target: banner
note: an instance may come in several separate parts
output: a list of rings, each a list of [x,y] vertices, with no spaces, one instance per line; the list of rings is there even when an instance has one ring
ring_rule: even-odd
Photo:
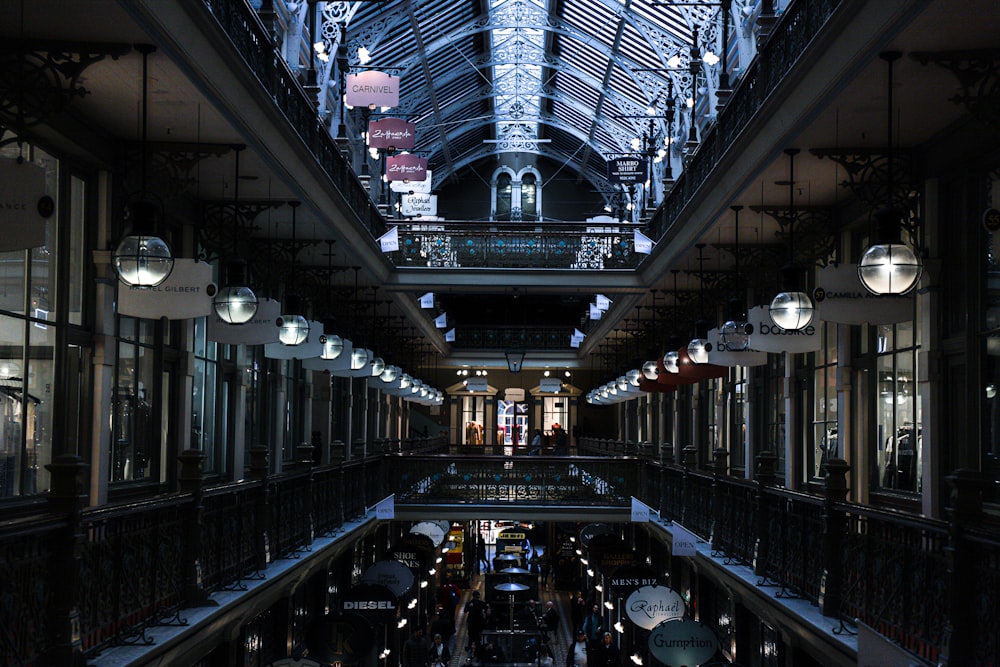
[[[427,169],[425,178],[420,181],[389,181],[389,187],[392,192],[416,194],[429,194],[432,189],[432,170]]]
[[[386,177],[388,181],[425,181],[427,174],[427,159],[408,153],[386,157]]]
[[[571,335],[570,340],[570,344],[571,348],[579,348],[582,341],[582,340]]]
[[[454,327],[445,333],[445,342],[454,342],[455,340],[456,331]]]
[[[601,319],[603,312],[596,304],[590,303],[590,320],[597,320]]]
[[[625,156],[612,159],[607,162],[607,171],[608,181],[612,183],[634,184],[642,182],[646,180],[647,168],[647,163],[644,159],[634,156]]]
[[[442,313],[434,319],[434,323],[436,328],[442,329],[447,327],[447,313]]]
[[[370,70],[355,74],[346,74],[346,104],[355,107],[394,107],[399,105],[399,77],[375,70]]]
[[[376,519],[381,520],[389,520],[394,519],[395,515],[394,510],[394,494],[392,494],[376,504],[375,508],[376,514]]]
[[[690,619],[682,619],[660,625],[653,630],[648,639],[648,647],[651,653],[658,661],[670,666],[699,665],[711,660],[719,648],[718,638],[712,628],[698,621]]]
[[[164,282],[154,287],[142,287],[119,284],[118,303],[118,314],[136,317],[156,319],[163,317],[174,320],[214,315],[212,299],[218,289],[212,281],[212,268],[210,264],[189,258],[175,258],[173,270]]]
[[[663,622],[683,618],[685,610],[685,604],[681,595],[672,589],[664,586],[647,586],[636,589],[626,600],[626,612],[630,620],[638,626],[647,630],[651,630]]]
[[[654,245],[652,239],[646,236],[638,230],[634,230],[634,238],[633,240],[635,252],[643,254],[650,254]]]
[[[649,514],[650,508],[646,505],[634,497],[631,497],[631,522],[649,522]]]
[[[595,297],[595,306],[602,311],[606,311],[609,309],[612,302],[609,298],[601,294],[597,294]]]
[[[434,307],[434,292],[428,292],[419,297],[419,304],[422,309],[429,309]]]
[[[781,352],[800,353],[818,351],[821,346],[821,337],[818,326],[815,322],[801,330],[787,331],[774,324],[770,317],[768,306],[757,306],[749,310],[748,321],[753,327],[753,332],[749,337],[749,348],[763,352]]]
[[[415,123],[396,118],[384,118],[374,121],[369,121],[368,130],[368,146],[372,148],[394,150],[412,149],[415,145]]]
[[[393,226],[390,230],[378,238],[382,253],[383,252],[391,252],[399,250],[398,227]]]
[[[273,299],[259,299],[257,311],[253,319],[243,324],[235,325],[224,322],[213,312],[207,319],[207,340],[215,342],[229,344],[257,345],[278,342],[278,334],[279,330],[275,323],[280,314],[281,303]]]
[[[726,367],[742,366],[747,367],[765,365],[767,361],[767,353],[749,349],[742,350],[728,349],[721,339],[720,331],[717,327],[708,331],[708,339],[713,348],[709,353],[709,363]]]
[[[401,194],[401,214],[408,217],[421,216],[437,216],[437,202],[438,196],[431,194],[415,194]]]
[[[675,521],[672,523],[672,536],[673,536],[671,553],[675,556],[694,556],[697,552],[697,545],[699,538],[694,534]]]
[[[817,316],[820,320],[845,324],[891,324],[912,320],[915,315],[913,294],[903,296],[871,294],[861,283],[855,264],[841,264],[823,267],[817,271],[817,286],[813,291],[812,296],[817,308]]]
[[[45,193],[45,169],[29,160],[19,164],[13,159],[0,159],[0,223],[4,232],[0,236],[0,253],[37,247],[45,245],[46,231],[45,220],[54,213],[54,200]]]

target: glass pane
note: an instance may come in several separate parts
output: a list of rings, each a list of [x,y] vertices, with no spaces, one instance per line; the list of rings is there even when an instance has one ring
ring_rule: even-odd
[[[511,212],[511,192],[512,188],[510,175],[506,173],[502,173],[497,177],[496,194],[496,220],[510,220]]]
[[[152,408],[149,402],[151,395],[149,388],[152,381],[153,363],[151,350],[127,343],[119,343],[119,356],[117,386],[113,416],[113,428],[111,448],[111,464],[109,472],[111,481],[125,481],[149,478],[151,456],[155,454],[156,433],[152,419]]]
[[[46,320],[52,319],[49,314],[54,311],[57,242],[57,225],[59,215],[58,210],[53,215],[46,219],[45,246],[30,249],[31,265],[30,317]],[[58,161],[43,151],[37,148],[33,150],[34,162],[45,169],[46,193],[58,202],[58,188],[59,168]]]
[[[527,174],[522,178],[521,195],[521,200],[522,216],[524,220],[533,220],[537,219],[536,177],[532,174]]]
[[[83,305],[83,289],[85,270],[85,253],[84,236],[87,200],[86,183],[78,177],[72,177],[70,181],[70,199],[69,203],[70,233],[69,264],[69,275],[67,295],[68,301],[68,314],[70,323],[80,325],[83,321],[82,309]]]
[[[31,345],[29,357],[29,371],[27,375],[27,394],[25,404],[27,418],[25,422],[26,469],[24,493],[39,493],[49,489],[49,474],[44,466],[51,462],[52,452],[51,432],[54,415],[52,410],[54,375],[54,328],[36,325],[28,326]]]
[[[24,464],[23,457],[24,404],[23,387],[23,347],[24,325],[23,321],[10,317],[0,316],[0,498],[16,495],[22,492],[21,471]]]
[[[19,314],[24,314],[24,269],[25,251],[12,251],[0,253],[0,309]]]

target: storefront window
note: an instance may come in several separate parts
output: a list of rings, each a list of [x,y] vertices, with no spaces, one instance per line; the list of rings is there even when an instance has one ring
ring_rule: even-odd
[[[110,445],[110,459],[109,474],[111,482],[135,481],[153,479],[153,469],[159,459],[158,430],[154,422],[154,377],[153,323],[147,320],[125,317],[119,317],[118,359],[112,419],[112,441]]]
[[[876,449],[875,453],[878,477],[874,484],[881,489],[915,493],[921,491],[921,466],[922,450],[920,404],[917,394],[916,371],[918,342],[912,321],[893,325],[880,325],[874,328],[875,342],[875,362],[877,381],[875,414],[876,418]]]
[[[191,447],[202,451],[205,455],[204,468],[205,472],[218,472],[224,467],[223,453],[225,441],[219,439],[218,427],[227,420],[216,417],[217,406],[222,408],[222,414],[225,414],[224,407],[217,401],[219,377],[217,351],[219,344],[207,340],[206,331],[207,318],[197,318],[194,323],[194,371],[191,414]]]
[[[473,396],[462,396],[462,422],[461,445],[484,445],[486,396]]]
[[[812,385],[810,394],[811,408],[809,415],[811,419],[811,431],[805,439],[807,447],[803,461],[806,467],[805,478],[823,478],[823,467],[828,459],[842,457],[839,447],[837,389],[837,324],[823,321],[820,326],[822,341],[821,349],[811,355]]]
[[[733,379],[726,397],[727,402],[726,407],[727,418],[726,422],[729,426],[728,440],[730,453],[729,464],[732,474],[742,474],[746,467],[745,463],[747,448],[746,409],[748,368],[740,366],[736,366],[731,373]]]

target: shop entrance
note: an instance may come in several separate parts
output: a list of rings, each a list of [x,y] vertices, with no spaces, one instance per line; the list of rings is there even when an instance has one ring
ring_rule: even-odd
[[[499,443],[505,447],[510,447],[514,450],[528,446],[526,441],[528,425],[528,404],[524,402],[519,402],[504,400],[498,400],[498,407],[497,426]]]

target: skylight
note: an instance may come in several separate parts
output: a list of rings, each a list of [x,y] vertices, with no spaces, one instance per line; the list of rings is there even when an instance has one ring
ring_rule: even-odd
[[[538,139],[538,127],[541,110],[540,97],[545,39],[544,31],[531,26],[544,25],[549,10],[547,0],[489,0],[489,23],[495,27],[491,32],[493,60],[494,107],[496,118],[496,135],[499,150],[518,150],[532,147]]]

